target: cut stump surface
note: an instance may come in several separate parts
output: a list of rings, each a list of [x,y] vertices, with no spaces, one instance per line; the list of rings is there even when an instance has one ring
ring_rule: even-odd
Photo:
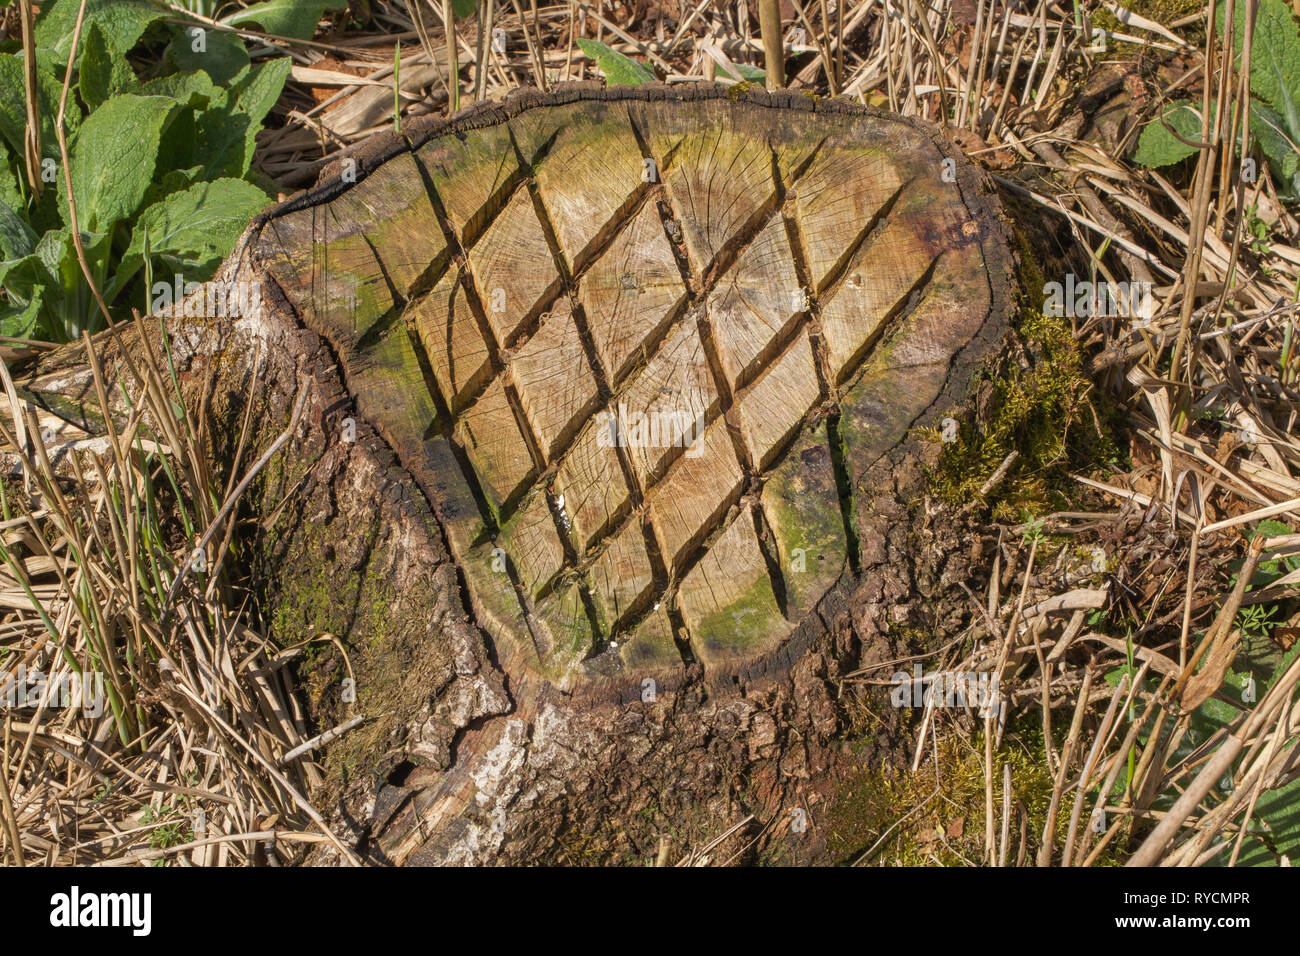
[[[446,534],[479,623],[532,673],[567,690],[616,679],[628,689],[695,663],[743,671],[782,645],[856,562],[863,532],[853,508],[857,480],[979,360],[1005,320],[1008,251],[989,202],[924,129],[896,118],[801,98],[678,97],[661,90],[586,92],[528,99],[417,135],[352,182],[333,182],[265,216],[252,248],[302,321],[337,350],[350,394],[428,496]]]

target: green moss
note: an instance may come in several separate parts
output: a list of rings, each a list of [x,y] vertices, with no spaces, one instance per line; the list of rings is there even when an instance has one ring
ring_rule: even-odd
[[[631,637],[625,641],[622,656],[627,667],[632,670],[665,669],[674,669],[680,666],[681,656],[673,637],[672,627],[666,609],[651,611],[632,633]]]
[[[1181,19],[1199,14],[1205,5],[1198,0],[1127,0],[1123,6],[1133,13],[1167,27]],[[1123,25],[1109,10],[1097,9],[1091,13],[1093,28],[1111,32],[1118,31],[1134,36],[1151,37],[1147,32],[1137,27]],[[1195,47],[1203,46],[1205,36],[1203,20],[1179,29],[1178,34]],[[1134,56],[1145,54],[1149,49],[1141,45],[1123,42],[1115,43],[1108,42],[1108,50],[1112,53],[1120,52]]]
[[[385,620],[394,598],[391,587],[378,581],[375,575],[368,575],[363,582],[358,576],[350,580],[340,580],[331,564],[318,558],[314,560],[286,561],[272,573],[269,584],[276,596],[271,615],[269,636],[280,648],[292,645],[313,634],[324,632],[345,636],[354,631],[359,620],[377,622]],[[295,548],[301,553],[320,555],[327,543],[327,537],[319,527],[305,526],[296,531]],[[370,641],[372,645],[382,638],[371,633]]]
[[[959,506],[979,497],[979,490],[1013,450],[1020,453],[1003,479],[989,492],[986,502],[999,520],[1020,520],[1026,515],[1067,509],[1079,489],[1070,474],[1090,472],[1107,463],[1119,464],[1122,456],[1114,436],[1119,434],[1123,423],[1115,403],[1094,388],[1086,370],[1086,357],[1076,341],[1068,318],[1047,316],[1042,310],[1043,275],[1023,238],[1018,235],[1024,293],[1012,327],[1017,346],[1000,367],[991,371],[974,387],[980,412],[960,423],[955,439],[944,442],[938,465],[929,471],[933,491],[946,502]],[[943,442],[942,429],[932,429],[930,439]]]
[[[333,726],[360,712],[368,721],[329,746],[324,764],[326,799],[356,774],[365,772],[385,750],[393,729],[409,718],[416,698],[402,689],[411,669],[410,638],[403,625],[410,617],[394,615],[395,594],[390,582],[382,575],[341,568],[332,555],[330,534],[321,527],[304,522],[294,526],[283,516],[259,548],[261,571],[257,573],[268,620],[268,638],[281,648],[312,639],[294,663],[296,676],[305,693],[308,712],[317,730]],[[355,700],[344,699],[344,678],[354,677]],[[280,556],[273,545],[285,534],[289,552]],[[346,650],[346,657],[332,638],[337,638]],[[407,608],[408,615],[422,612]]]
[[[535,617],[547,630],[553,643],[546,660],[539,663],[546,675],[552,679],[561,680],[572,666],[588,654],[596,642],[597,637],[587,613],[580,587],[576,584],[560,588],[537,606]]]
[[[838,491],[831,461],[826,424],[822,423],[803,437],[765,483],[762,494],[764,510],[776,538],[788,605],[800,611],[809,609],[839,576],[846,562],[847,550],[843,514],[837,506]]]

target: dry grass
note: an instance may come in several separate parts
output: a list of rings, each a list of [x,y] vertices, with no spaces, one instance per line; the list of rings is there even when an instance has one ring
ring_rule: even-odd
[[[1268,655],[1277,670],[1242,699],[1243,645],[1294,640],[1300,572],[1258,576],[1300,550],[1296,295],[1300,280],[1300,225],[1267,170],[1243,183],[1230,121],[1247,92],[1213,24],[1215,4],[1120,7],[1108,2],[945,0],[790,0],[783,17],[788,87],[843,96],[940,123],[1057,246],[1045,280],[1073,267],[1087,280],[1151,282],[1158,308],[1147,323],[1122,314],[1070,319],[1098,389],[1112,395],[1128,419],[1127,467],[1077,476],[1071,508],[1012,527],[989,524],[993,571],[987,594],[970,594],[976,625],[924,662],[927,669],[996,673],[1008,710],[984,719],[928,709],[918,723],[913,768],[937,771],[938,735],[955,735],[983,755],[982,821],[969,820],[975,862],[1080,865],[1120,858],[1143,864],[1196,865],[1251,857],[1288,860],[1259,810],[1298,775],[1295,653]],[[285,658],[244,625],[239,597],[225,581],[232,482],[218,490],[203,455],[202,417],[177,417],[164,368],[142,368],[134,415],[97,447],[65,452],[77,480],[56,480],[30,408],[11,391],[13,419],[3,432],[28,494],[6,494],[0,579],[0,649],[5,664],[106,671],[113,705],[96,719],[68,710],[6,714],[0,763],[0,851],[16,862],[274,862],[328,836],[306,798],[316,771],[303,755],[275,768],[308,739]],[[259,136],[258,165],[289,191],[393,121],[395,94],[404,117],[450,111],[515,88],[599,77],[575,41],[596,38],[649,65],[668,83],[721,82],[765,58],[757,5],[688,0],[485,0],[447,36],[442,1],[372,0],[365,24],[339,17],[306,43],[247,35],[255,55],[291,55],[296,63],[274,127]],[[1137,168],[1128,158],[1138,132],[1174,94],[1195,96],[1207,107],[1195,158],[1163,172]],[[1029,714],[1042,724],[1042,762],[1054,782],[1041,828],[1027,843],[1003,749],[1006,721]],[[167,599],[195,541],[205,533],[208,568]],[[1011,461],[981,479],[986,493],[1018,477]],[[203,809],[208,837],[189,844],[195,810]],[[6,355],[20,362],[34,347],[18,342]],[[1095,24],[1117,27],[1102,50]],[[903,838],[906,823],[879,840]]]
[[[19,706],[5,709],[0,757],[0,813],[6,828],[1,850],[12,864],[64,864],[172,862],[207,865],[290,861],[311,843],[336,840],[305,796],[319,778],[309,759],[312,748],[287,664],[294,654],[271,646],[241,623],[239,595],[228,584],[233,507],[246,482],[219,485],[208,464],[201,416],[186,416],[165,355],[148,354],[135,371],[124,421],[107,421],[105,436],[81,436],[53,416],[38,416],[3,372],[10,414],[0,433],[22,486],[5,483],[0,526],[0,643],[5,681]],[[87,338],[101,407],[110,406]],[[239,463],[251,478],[265,462]],[[48,691],[29,681],[39,671]]]

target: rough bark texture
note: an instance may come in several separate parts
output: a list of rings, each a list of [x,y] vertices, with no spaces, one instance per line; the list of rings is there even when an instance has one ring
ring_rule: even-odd
[[[258,218],[218,278],[261,285],[258,316],[172,319],[173,348],[193,389],[213,384],[214,458],[228,464],[247,402],[256,403],[256,447],[282,430],[299,387],[311,388],[307,419],[257,487],[248,551],[272,636],[287,644],[325,630],[345,639],[358,700],[341,700],[342,661],[320,658],[306,674],[315,719],[323,728],[358,709],[371,720],[330,748],[330,803],[361,851],[375,861],[417,863],[645,859],[666,838],[693,845],[753,812],[763,822],[801,807],[811,825],[791,831],[799,859],[818,853],[818,820],[845,715],[837,677],[847,669],[894,656],[899,623],[942,629],[943,599],[965,573],[957,528],[932,526],[921,504],[924,445],[911,436],[959,407],[980,364],[1000,343],[1012,304],[1013,264],[997,205],[984,178],[925,126],[844,103],[794,95],[659,87],[604,90],[586,85],[528,94],[376,141],[357,166],[327,170],[321,184]],[[30,389],[90,394],[74,355],[46,366]],[[117,349],[135,349],[131,333],[105,343],[111,374]],[[887,747],[898,715],[884,714],[880,743]]]

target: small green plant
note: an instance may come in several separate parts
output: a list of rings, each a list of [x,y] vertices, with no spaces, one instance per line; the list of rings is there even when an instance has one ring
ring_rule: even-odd
[[[1267,638],[1288,616],[1281,603],[1254,603],[1244,605],[1237,613],[1235,624],[1246,638]],[[1247,593],[1264,588],[1283,576],[1300,568],[1300,556],[1288,555],[1282,557],[1260,561],[1247,589]],[[1292,534],[1292,529],[1280,521],[1269,519],[1260,523],[1248,536],[1252,539],[1259,537],[1267,538]],[[1230,584],[1235,587],[1239,571],[1231,576]]]
[[[152,277],[184,294],[211,277],[252,216],[271,201],[275,186],[251,170],[255,138],[288,77],[290,61],[286,56],[252,64],[241,39],[227,28],[256,26],[276,35],[305,37],[314,32],[324,10],[343,7],[343,0],[259,3],[230,12],[218,25],[174,23],[166,6],[140,0],[88,0],[77,49],[72,46],[80,0],[52,0],[43,4],[35,28],[40,154],[30,168],[26,160],[25,64],[16,38],[0,50],[0,336],[64,341],[107,324],[96,289],[114,320],[128,318],[132,307],[151,312],[157,305]],[[72,67],[61,131],[56,126],[69,60]],[[64,169],[59,133],[66,139],[69,169]],[[128,60],[127,53],[154,53]]]
[[[1252,251],[1259,257],[1264,257],[1269,253],[1271,246],[1271,230],[1269,224],[1258,216],[1258,208],[1255,203],[1246,208],[1247,241]]]
[[[1040,543],[1046,539],[1045,528],[1045,520],[1040,518],[1034,518],[1028,515],[1028,519],[1022,533],[1022,540],[1027,545],[1035,543]]]
[[[1300,195],[1300,31],[1285,0],[1260,0],[1253,39],[1250,79],[1251,98],[1249,129],[1280,183],[1294,198]],[[1193,155],[1197,149],[1183,140],[1200,141],[1202,121],[1200,103],[1190,99],[1179,99],[1167,105],[1161,116],[1144,127],[1132,159],[1148,167],[1166,167]],[[1239,55],[1244,43],[1246,4],[1238,5],[1235,18],[1235,48]],[[1224,30],[1224,11],[1219,8],[1218,30]]]
[[[156,850],[169,849],[193,841],[193,832],[186,826],[182,811],[175,806],[165,805],[160,808],[146,807],[139,817],[142,825],[153,827],[149,838],[151,847]],[[152,861],[152,866],[163,866],[167,861],[163,858]]]
[[[1280,623],[1274,619],[1277,612],[1276,606],[1256,604],[1245,606],[1239,610],[1236,620],[1236,627],[1248,636],[1260,636],[1267,637]]]
[[[608,85],[641,85],[656,82],[656,75],[650,67],[632,59],[603,43],[587,39],[578,39],[578,44],[585,55],[594,60],[604,76]],[[735,72],[720,64],[716,68],[718,77],[733,81],[742,86],[755,83],[764,84],[766,74],[764,70],[748,64],[732,63]]]

